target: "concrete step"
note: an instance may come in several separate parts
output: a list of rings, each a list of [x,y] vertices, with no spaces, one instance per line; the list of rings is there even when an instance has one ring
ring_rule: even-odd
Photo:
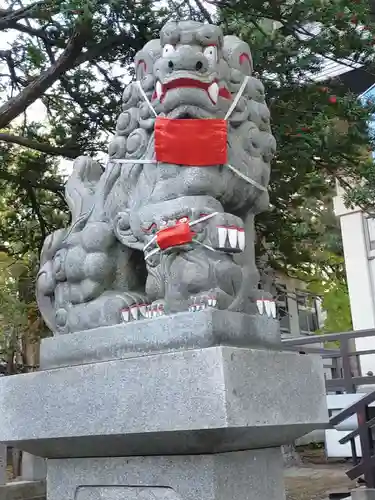
[[[46,486],[44,481],[14,481],[4,485],[0,485],[0,500],[44,500],[46,496]]]

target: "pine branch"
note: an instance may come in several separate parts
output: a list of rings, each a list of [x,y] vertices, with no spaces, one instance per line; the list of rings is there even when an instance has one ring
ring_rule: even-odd
[[[14,119],[27,109],[27,107],[41,97],[45,91],[49,88],[65,73],[76,66],[77,58],[81,53],[85,43],[89,37],[91,30],[89,26],[83,24],[78,26],[75,32],[69,41],[66,48],[54,64],[31,83],[15,97],[8,100],[5,104],[0,107],[0,129],[5,127]]]
[[[137,40],[132,38],[126,33],[122,33],[115,35],[111,36],[103,40],[84,52],[78,57],[74,63],[73,68],[75,68],[79,66],[85,62],[90,62],[96,59],[102,55],[108,53],[109,50],[116,47],[120,45],[134,46],[135,50],[141,50],[144,41],[140,39],[138,43],[139,47],[136,46]],[[123,48],[126,50],[126,47]]]
[[[122,85],[119,80],[115,79],[111,79],[108,75],[107,71],[98,64],[99,63],[94,63],[94,65],[102,75],[105,80],[112,89],[118,93],[120,93],[122,88]]]
[[[27,191],[31,204],[33,212],[36,217],[38,221],[41,233],[41,238],[39,246],[39,254],[42,251],[43,243],[47,236],[48,231],[47,224],[42,215],[38,201],[33,187],[27,187]]]
[[[61,156],[73,159],[80,154],[78,148],[62,147],[54,146],[50,144],[40,142],[36,140],[30,139],[26,137],[18,136],[6,133],[0,133],[0,141],[16,144],[38,151],[56,156]]]
[[[15,21],[10,21],[8,26],[7,29],[14,29],[14,30],[22,32],[31,36],[35,36],[42,39],[47,41],[52,45],[58,45],[56,41],[50,39],[45,31],[41,29],[36,29],[30,26],[30,27]]]
[[[93,112],[85,105],[85,101],[82,98],[79,92],[74,91],[74,90],[70,84],[68,77],[62,76],[60,80],[61,84],[63,88],[72,99],[81,107],[82,111],[88,115],[94,123],[99,123],[103,120],[101,116]],[[109,129],[112,134],[115,130]]]
[[[0,31],[4,30],[9,28],[11,23],[28,17],[32,16],[33,12],[36,8],[41,7],[46,4],[45,0],[40,2],[36,2],[32,4],[22,8],[14,11],[12,10],[0,9]]]
[[[195,2],[206,21],[211,24],[214,24],[213,18],[200,0],[195,0]]]

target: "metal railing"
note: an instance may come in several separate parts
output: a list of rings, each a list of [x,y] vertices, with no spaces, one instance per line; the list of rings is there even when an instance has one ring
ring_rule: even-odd
[[[328,393],[337,392],[356,393],[359,386],[375,385],[375,376],[371,374],[365,376],[361,373],[360,356],[375,354],[375,349],[371,349],[359,351],[355,350],[354,339],[358,338],[375,337],[375,329],[364,330],[291,338],[282,340],[283,349],[295,351],[305,354],[320,354],[323,359],[332,359],[331,370],[331,378],[326,377],[326,389]],[[353,462],[353,468],[346,473],[351,480],[359,479],[363,475],[367,488],[375,488],[375,449],[373,435],[373,428],[375,428],[375,409],[372,405],[375,401],[375,390],[371,392],[329,420],[332,429],[353,415],[357,415],[358,427],[340,440],[340,444],[345,444],[350,442]],[[363,457],[359,460],[357,455],[356,442],[356,437],[359,437]],[[323,347],[329,342],[334,342],[338,344],[337,348],[329,348]]]
[[[375,464],[374,443],[372,429],[375,425],[375,417],[371,417],[370,412],[370,405],[375,402],[375,390],[341,412],[329,420],[333,428],[353,415],[357,415],[358,423],[358,428],[350,433],[339,441],[342,444],[351,443],[353,463],[354,467],[345,474],[352,480],[357,479],[363,475],[367,488],[375,488]],[[355,439],[359,435],[362,453],[362,458],[360,461],[357,456]]]
[[[375,329],[364,330],[318,335],[313,335],[302,337],[296,337],[282,340],[283,349],[288,350],[296,351],[307,354],[311,353],[320,354],[323,359],[332,359],[332,379],[326,378],[326,384],[327,392],[342,392],[353,393],[357,392],[357,387],[364,385],[375,385],[375,376],[362,376],[359,359],[361,355],[375,354],[375,349],[359,351],[355,351],[351,345],[356,338],[375,337]],[[334,348],[314,347],[314,344],[325,344],[328,342],[335,342],[339,343],[338,349]]]

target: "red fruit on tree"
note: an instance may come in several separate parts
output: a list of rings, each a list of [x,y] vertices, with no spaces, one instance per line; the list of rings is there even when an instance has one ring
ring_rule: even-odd
[[[332,105],[333,104],[337,103],[337,97],[335,96],[331,96],[329,97],[329,101]]]

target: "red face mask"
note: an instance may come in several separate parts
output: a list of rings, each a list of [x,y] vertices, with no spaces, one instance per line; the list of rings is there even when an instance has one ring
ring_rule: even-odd
[[[171,227],[166,228],[159,230],[156,236],[156,240],[159,247],[162,250],[175,246],[187,244],[192,242],[195,233],[192,232],[189,224],[185,223],[181,223]]]
[[[203,166],[222,165],[227,164],[227,122],[222,119],[172,119],[157,117],[155,124],[155,146],[156,160],[159,162],[175,164],[185,166]]]

